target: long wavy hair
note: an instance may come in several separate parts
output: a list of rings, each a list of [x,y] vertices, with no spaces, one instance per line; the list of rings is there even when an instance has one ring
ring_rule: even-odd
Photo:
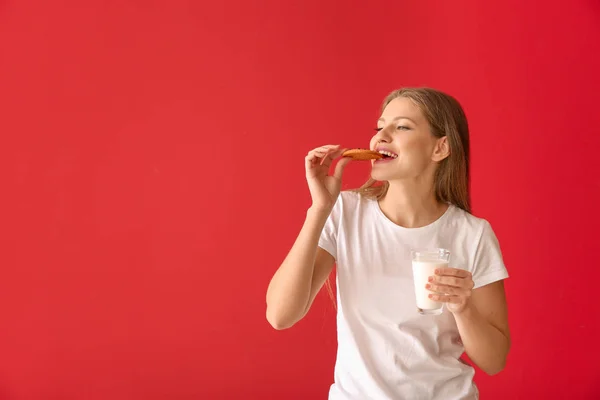
[[[421,110],[429,124],[433,135],[438,138],[447,137],[450,153],[448,157],[441,161],[435,173],[434,182],[435,195],[438,201],[452,204],[466,211],[471,212],[470,192],[469,149],[469,131],[467,119],[463,109],[459,102],[453,97],[440,91],[429,88],[402,88],[392,92],[385,98],[381,107],[381,112],[393,100],[400,97],[408,98]],[[363,195],[370,198],[379,199],[385,195],[389,186],[388,182],[379,182],[371,178],[356,190]]]

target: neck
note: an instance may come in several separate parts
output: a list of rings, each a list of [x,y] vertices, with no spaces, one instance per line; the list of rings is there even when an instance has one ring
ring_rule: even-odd
[[[435,194],[432,182],[404,181],[390,181],[388,190],[384,197],[378,201],[382,211],[391,221],[398,225],[409,228],[415,228],[425,226],[432,223],[443,215],[448,208],[448,205],[437,200]]]

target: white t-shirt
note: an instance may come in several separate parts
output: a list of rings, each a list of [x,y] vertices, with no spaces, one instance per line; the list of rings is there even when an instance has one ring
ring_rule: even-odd
[[[450,266],[466,269],[472,272],[476,288],[508,277],[497,239],[489,223],[451,205],[443,216],[428,226],[416,228],[404,228],[395,224],[383,214],[377,201],[368,199],[355,192],[341,192],[327,221],[319,241],[319,246],[334,256],[337,267],[337,323],[338,345],[334,382],[329,391],[329,400],[421,400],[443,400],[478,399],[478,390],[473,382],[474,368],[459,360],[464,350],[453,315],[445,307],[441,315],[422,315],[417,312],[413,282],[410,249],[434,247],[450,249]]]

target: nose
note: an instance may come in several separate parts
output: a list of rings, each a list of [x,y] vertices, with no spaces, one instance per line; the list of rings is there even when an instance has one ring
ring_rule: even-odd
[[[378,131],[374,137],[376,143],[380,143],[381,142],[385,143],[389,143],[391,139],[389,126],[386,126],[386,127]]]
[[[377,134],[373,136],[371,143],[371,149],[375,149],[381,144],[388,144],[389,142],[388,138],[387,138],[385,133],[381,133],[385,130],[380,130],[382,131],[377,132]]]

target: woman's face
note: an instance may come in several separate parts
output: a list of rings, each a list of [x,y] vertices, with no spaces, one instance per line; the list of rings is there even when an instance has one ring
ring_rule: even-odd
[[[437,162],[441,161],[447,154],[447,147],[446,138],[436,138],[431,132],[430,125],[419,108],[408,98],[400,97],[393,100],[385,107],[377,123],[377,132],[370,141],[370,149],[380,152],[387,156],[382,159],[373,161],[371,175],[373,179],[380,181],[389,181],[419,178],[429,171],[434,172]]]

